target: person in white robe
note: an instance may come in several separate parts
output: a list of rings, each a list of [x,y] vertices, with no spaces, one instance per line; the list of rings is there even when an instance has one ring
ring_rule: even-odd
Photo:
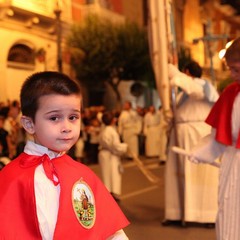
[[[118,119],[118,131],[124,143],[125,142],[128,146],[128,148],[127,157],[132,158],[132,154],[136,155],[137,156],[139,155],[139,151],[138,147],[139,145],[138,140],[138,136],[140,133],[142,128],[142,124],[138,115],[136,111],[132,109],[132,105],[131,102],[127,101],[124,104],[123,109]]]
[[[202,70],[198,63],[192,62],[186,66],[186,72],[182,73],[173,65],[169,63],[169,76],[171,84],[178,87],[182,90],[177,105],[175,120],[176,124],[171,130],[168,157],[166,164],[165,181],[165,220],[163,224],[171,221],[180,220],[186,222],[211,223],[215,222],[217,210],[217,197],[218,175],[218,169],[209,165],[196,165],[189,161],[186,161],[187,157],[181,156],[171,151],[171,146],[176,145],[188,151],[194,145],[203,137],[209,134],[211,130],[210,126],[204,122],[211,109],[212,105],[218,98],[218,94],[214,87],[207,81],[201,78]]]
[[[195,162],[212,163],[221,156],[220,172],[219,179],[218,206],[218,212],[216,222],[216,230],[217,240],[240,240],[240,193],[239,189],[240,185],[240,106],[240,38],[237,38],[227,50],[225,56],[226,61],[231,73],[231,77],[235,81],[224,89],[219,99],[214,106],[206,121],[212,128],[212,132],[206,137],[202,139],[200,143],[191,150],[192,157],[189,159]]]
[[[148,157],[156,157],[159,155],[160,137],[160,117],[157,113],[154,106],[152,104],[149,108],[147,113],[145,114],[143,122],[143,131],[146,138],[145,141],[145,156]]]
[[[122,191],[122,170],[123,170],[121,162],[120,156],[126,153],[128,147],[126,143],[121,143],[120,138],[115,126],[116,120],[114,116],[111,112],[107,112],[102,115],[102,120],[105,125],[104,129],[101,132],[99,138],[100,149],[99,154],[99,162],[102,174],[103,182],[109,191],[113,196],[118,201]]]

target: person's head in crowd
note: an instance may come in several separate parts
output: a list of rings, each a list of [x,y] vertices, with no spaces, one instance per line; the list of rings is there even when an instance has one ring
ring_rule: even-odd
[[[184,68],[184,73],[185,73],[190,76],[192,77],[201,78],[202,74],[202,67],[195,61],[191,61],[191,62],[187,64]]]
[[[132,105],[130,101],[125,101],[123,107],[124,110],[130,110],[132,107]]]
[[[137,105],[136,110],[138,114],[138,115],[143,117],[144,116],[144,112],[142,107],[138,106]]]
[[[96,118],[95,118],[91,119],[90,123],[91,121],[91,126],[95,127],[99,127],[101,125],[100,121]]]
[[[104,112],[102,117],[102,121],[106,126],[113,125],[115,123],[115,119],[116,119],[113,113],[108,111],[109,112]]]
[[[20,105],[19,101],[15,100],[11,102],[9,106],[9,109],[8,116],[14,118],[12,119],[16,119],[18,116],[20,112]]]
[[[0,111],[0,115],[5,118],[7,118],[7,117],[9,113],[9,108],[10,110],[9,106],[5,106],[1,108]]]
[[[152,104],[150,107],[149,105],[149,112],[151,113],[155,113],[155,108]]]
[[[236,80],[239,84],[240,82],[240,38],[235,39],[229,48],[228,47],[224,56],[227,65],[230,71],[232,77],[235,82]]]

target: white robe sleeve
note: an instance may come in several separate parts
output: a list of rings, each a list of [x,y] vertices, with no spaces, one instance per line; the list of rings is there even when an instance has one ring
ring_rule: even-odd
[[[209,102],[214,103],[218,100],[219,96],[219,95],[216,89],[210,82],[206,80],[204,86],[204,93],[205,97]]]
[[[203,163],[212,163],[219,157],[220,157],[225,150],[226,146],[222,144],[221,144],[215,140],[215,130],[212,130],[212,133],[201,139],[199,143],[196,146],[191,149],[190,153],[192,157],[192,158],[196,160],[196,162]]]
[[[181,88],[185,93],[191,97],[197,98],[198,99],[202,99],[205,97],[204,92],[203,86],[202,86],[187,75],[179,71],[174,65],[170,64],[169,65],[169,73],[170,83],[172,86],[176,86]]]
[[[128,147],[126,143],[121,143],[120,140],[118,133],[115,130],[108,128],[107,131],[103,131],[100,137],[100,143],[102,147],[108,150],[114,154],[119,156],[127,152],[127,147]]]

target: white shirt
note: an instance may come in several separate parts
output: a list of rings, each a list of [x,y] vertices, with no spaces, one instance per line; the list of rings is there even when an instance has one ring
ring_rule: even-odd
[[[54,232],[56,224],[59,205],[60,187],[59,183],[56,187],[52,182],[52,181],[48,179],[44,171],[42,164],[37,166],[35,171],[34,178],[34,184],[36,203],[37,215],[41,234],[43,240],[48,240],[53,239]],[[47,154],[49,157],[51,159],[56,157],[54,153],[43,146],[36,144],[32,141],[28,141],[24,149],[24,152],[30,155],[34,155],[41,156]]]

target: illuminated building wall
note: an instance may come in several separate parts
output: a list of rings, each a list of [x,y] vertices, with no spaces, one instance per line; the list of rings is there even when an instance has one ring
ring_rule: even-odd
[[[67,56],[64,51],[64,38],[69,30],[71,25],[75,21],[81,21],[86,14],[90,12],[97,12],[101,15],[117,21],[125,21],[122,1],[112,0],[107,1],[101,0],[94,1],[88,0],[29,0],[25,1],[19,0],[0,0],[0,28],[1,44],[0,67],[0,101],[18,99],[21,86],[26,77],[34,72],[46,70],[57,70],[56,22],[54,11],[58,2],[58,7],[62,10],[61,16],[62,24],[62,40],[63,62],[63,71],[67,73],[72,74],[69,66]],[[27,58],[18,56],[23,55],[24,48],[30,49],[35,55],[33,63],[29,64]],[[11,54],[11,62],[7,58],[11,49]]]
[[[185,44],[191,48],[192,57],[202,66],[204,65],[204,47],[202,42],[198,42],[200,43],[194,45],[193,43],[193,39],[196,38],[202,37],[204,33],[203,30],[203,26],[200,14],[200,10],[199,1],[193,0],[187,0],[186,3],[185,7],[183,25],[184,23],[183,32],[183,39]]]
[[[19,0],[0,0],[0,28],[1,44],[0,67],[0,101],[18,99],[21,85],[26,78],[28,76],[34,72],[46,70],[57,70],[56,58],[57,54],[56,41],[56,23],[54,11],[56,8],[56,1],[50,0],[29,0],[25,1]],[[67,31],[72,20],[71,0],[58,0],[59,8],[64,9],[61,14],[63,35]],[[69,67],[67,63],[64,62],[64,72],[69,71]],[[29,62],[28,54],[33,56],[33,61]]]

